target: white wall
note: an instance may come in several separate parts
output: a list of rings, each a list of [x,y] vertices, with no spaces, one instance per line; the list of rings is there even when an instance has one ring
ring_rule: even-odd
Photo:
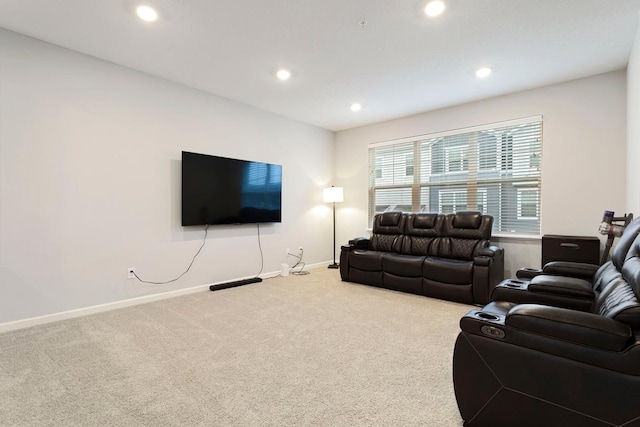
[[[369,143],[396,139],[538,115],[543,115],[542,233],[598,236],[597,228],[605,208],[623,215],[626,207],[626,165],[625,161],[626,97],[625,71],[620,71],[458,106],[336,133],[336,183],[345,187],[345,202],[338,213],[339,241],[345,242],[355,236],[367,235],[367,147]],[[505,248],[507,276],[513,276],[518,268],[525,266],[540,266],[540,239],[493,238],[494,242]]]
[[[640,117],[640,26],[639,24],[627,69],[627,83],[628,87],[627,96],[627,140],[627,209],[636,216],[640,216],[640,169],[639,165],[640,159],[640,120],[637,119]]]
[[[204,228],[180,226],[180,179],[182,150],[283,164],[283,223],[260,226],[261,240],[264,257],[264,273],[279,272],[281,262],[286,262],[285,249],[304,246],[306,264],[323,263],[332,257],[331,211],[321,201],[321,189],[330,184],[333,173],[333,133],[102,61],[0,29],[0,237],[0,324],[23,319],[257,275],[261,267],[256,226],[210,227],[206,245],[188,274],[171,285],[152,286],[125,279],[127,267],[134,267],[144,280],[163,281],[177,277],[188,265],[204,238]]]

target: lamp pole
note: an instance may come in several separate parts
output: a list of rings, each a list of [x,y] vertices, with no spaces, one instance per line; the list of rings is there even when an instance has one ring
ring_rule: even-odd
[[[332,187],[324,189],[323,194],[323,201],[326,203],[333,203],[333,213],[333,263],[328,266],[328,268],[335,269],[339,268],[339,265],[336,261],[336,202],[343,202],[344,200],[343,187],[338,187],[332,186]]]
[[[335,269],[339,268],[339,266],[336,262],[336,203],[337,202],[333,201],[333,264],[328,265],[328,268]]]

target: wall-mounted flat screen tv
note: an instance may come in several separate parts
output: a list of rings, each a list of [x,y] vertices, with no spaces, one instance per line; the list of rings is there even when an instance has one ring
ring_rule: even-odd
[[[182,151],[182,226],[260,223],[281,223],[282,165],[235,159]]]

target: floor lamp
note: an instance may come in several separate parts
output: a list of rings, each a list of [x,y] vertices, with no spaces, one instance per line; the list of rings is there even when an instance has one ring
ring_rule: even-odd
[[[336,228],[335,226],[336,222],[336,209],[335,204],[338,202],[344,202],[343,187],[337,187],[333,186],[323,190],[323,201],[326,203],[333,203],[333,263],[328,266],[327,268],[336,269],[340,266],[336,261]]]

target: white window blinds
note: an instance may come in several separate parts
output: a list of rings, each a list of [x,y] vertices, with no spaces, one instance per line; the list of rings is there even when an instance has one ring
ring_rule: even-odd
[[[449,132],[369,145],[369,216],[370,224],[375,214],[388,211],[449,213],[468,210],[480,211],[494,217],[494,234],[540,234],[540,197],[542,134],[542,116],[529,118]]]

